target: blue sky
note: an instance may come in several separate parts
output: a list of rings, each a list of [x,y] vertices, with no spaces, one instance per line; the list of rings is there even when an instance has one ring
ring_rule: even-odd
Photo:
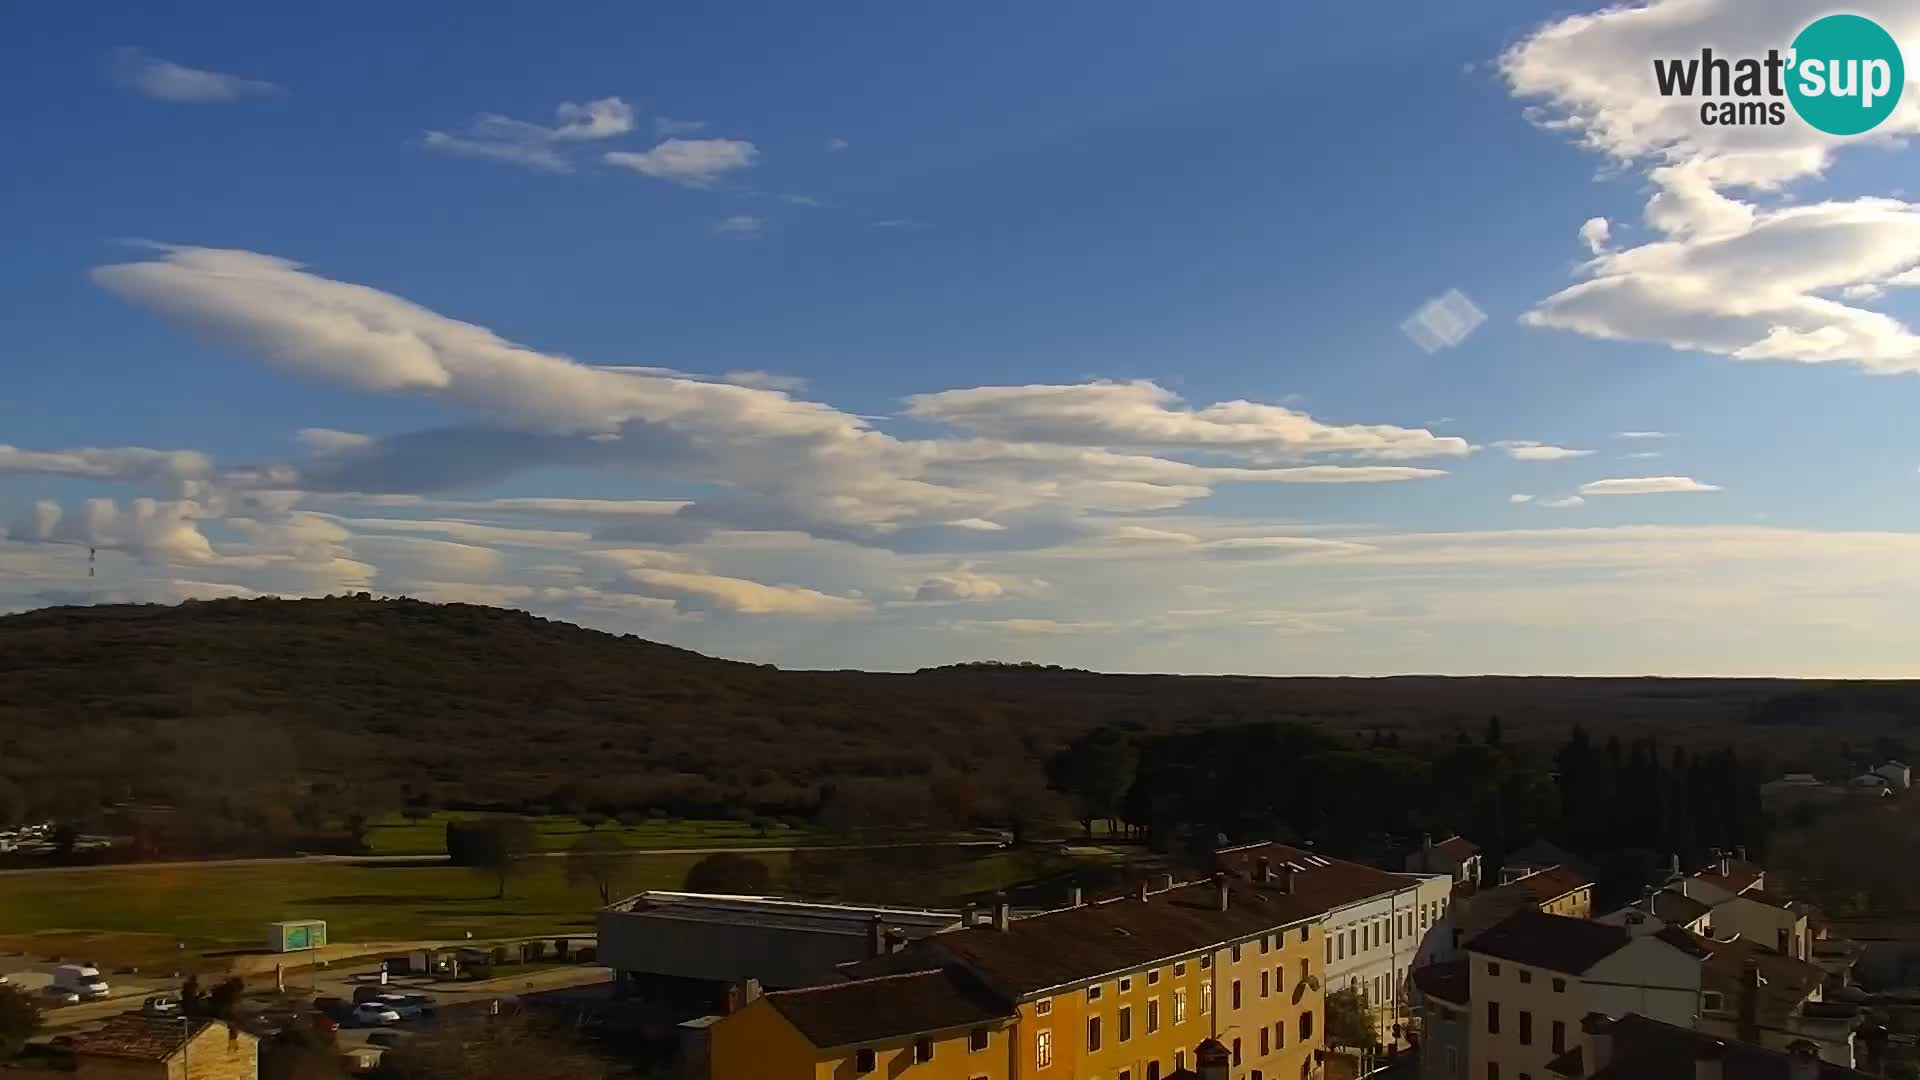
[[[0,75],[0,110],[14,138],[0,252],[0,610],[57,602],[361,591],[496,603],[729,655],[796,666],[906,667],[993,655],[1122,670],[1909,675],[1917,532],[1920,204],[1910,203],[1920,90],[1872,135],[1835,141],[1804,126],[1716,131],[1651,91],[1649,56],[1783,44],[1820,9],[1722,0],[1571,14],[1526,3],[1301,11],[1268,5],[1116,13],[1108,6],[582,9],[569,16],[350,7],[314,21],[269,9],[34,11]],[[1451,294],[1480,322],[1429,350],[1405,326],[1422,306]],[[1865,4],[1900,40],[1920,40],[1920,16]]]

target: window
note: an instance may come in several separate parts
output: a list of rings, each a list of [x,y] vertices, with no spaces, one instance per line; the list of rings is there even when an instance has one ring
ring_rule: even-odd
[[[1043,1069],[1050,1066],[1052,1057],[1052,1043],[1050,1030],[1042,1029],[1035,1032],[1035,1064],[1037,1069]]]
[[[856,1050],[855,1059],[855,1073],[864,1074],[873,1072],[877,1067],[875,1050],[868,1048]]]
[[[1259,952],[1265,954],[1269,952],[1271,948],[1271,938],[1263,936],[1259,940]]]
[[[1532,975],[1530,971],[1522,969],[1517,971],[1519,983],[1524,984],[1530,984],[1532,980]]]
[[[1236,943],[1231,947],[1230,956],[1232,962],[1237,963],[1241,960],[1241,945]]]
[[[1346,939],[1344,935],[1338,935],[1335,940],[1336,950],[1334,959],[1344,959],[1346,952]]]
[[[1270,973],[1263,971],[1260,974],[1260,996],[1264,998],[1269,995],[1270,979]]]
[[[1500,973],[1500,967],[1498,963],[1488,962],[1486,965],[1486,971],[1491,976],[1498,976]]]
[[[1119,980],[1119,992],[1124,993],[1130,992],[1132,987],[1132,979],[1129,977],[1124,977]]]
[[[1089,1052],[1101,1050],[1102,1040],[1101,1017],[1095,1016],[1089,1018],[1087,1022],[1087,1048]]]
[[[1099,985],[1088,986],[1086,993],[1086,1001],[1093,1002],[1101,1000],[1103,993],[1103,987]]]
[[[1566,1049],[1565,1043],[1566,1027],[1564,1021],[1554,1020],[1551,1025],[1551,1046],[1553,1053],[1558,1054],[1564,1053]]]
[[[1310,1011],[1299,1014],[1299,1039],[1303,1044],[1313,1039],[1314,1025],[1314,1014]]]
[[[1500,1030],[1500,1018],[1499,1003],[1490,1001],[1487,1006],[1487,1030],[1489,1034],[1498,1034]]]
[[[971,1030],[969,1034],[969,1052],[981,1052],[989,1049],[991,1041],[991,1033],[988,1028],[980,1027]]]
[[[1187,1018],[1187,993],[1185,988],[1174,990],[1172,999],[1173,1005],[1173,1023],[1177,1025],[1185,1022]]]
[[[1200,989],[1200,1011],[1203,1016],[1212,1013],[1214,990],[1211,982],[1202,982]]]
[[[1274,992],[1278,994],[1284,991],[1284,965],[1280,965],[1275,968],[1273,974],[1273,980]]]
[[[1152,985],[1157,984],[1160,980],[1160,973],[1159,969],[1149,969],[1147,973],[1146,980],[1147,984]]]
[[[1160,1026],[1159,998],[1152,998],[1147,1001],[1146,1022],[1146,1033],[1151,1034],[1157,1031]]]
[[[1526,1072],[1522,1072],[1518,1074],[1518,1080],[1531,1080],[1530,1074]]]
[[[1531,1045],[1532,1039],[1532,1016],[1530,1011],[1523,1010],[1518,1012],[1519,1030],[1519,1040],[1522,1045]]]
[[[932,1061],[934,1051],[931,1039],[921,1038],[914,1043],[912,1054],[912,1060],[916,1063],[923,1063]]]
[[[1241,1040],[1237,1037],[1233,1040],[1232,1047],[1232,1064],[1236,1066],[1240,1065],[1242,1061],[1242,1047]]]
[[[1045,1016],[1050,1014],[1052,1005],[1051,998],[1037,999],[1034,1003],[1034,1012],[1036,1016]]]
[[[1260,1043],[1260,1053],[1263,1057],[1271,1052],[1270,1041],[1270,1031],[1263,1026],[1260,1031],[1259,1041]]]
[[[1233,980],[1231,987],[1231,1008],[1238,1011],[1241,1007],[1241,984],[1240,980]]]
[[[1131,1080],[1131,1073],[1130,1069],[1122,1069],[1117,1073],[1116,1080]]]
[[[1200,956],[1199,963],[1200,970],[1208,970],[1212,968],[1213,964],[1213,955],[1211,953]]]
[[[1446,1049],[1446,1080],[1458,1080],[1459,1074],[1458,1049],[1449,1045]]]
[[[1349,929],[1347,945],[1348,951],[1357,954],[1358,950],[1358,932],[1354,929]]]
[[[1556,993],[1564,993],[1566,989],[1566,981],[1562,978],[1552,978],[1552,990]]]
[[[1334,953],[1335,947],[1334,937],[1329,937],[1325,940],[1326,960],[1329,964],[1335,959]]]
[[[1307,959],[1303,958],[1299,961],[1299,981],[1303,983],[1308,981],[1310,977],[1309,967],[1309,963]]]
[[[1372,1000],[1377,1002],[1384,1000],[1382,993],[1382,977],[1375,975],[1372,981]]]
[[[1486,1071],[1486,1080],[1500,1080],[1498,1063],[1495,1061],[1488,1061]]]
[[[1273,1028],[1275,1045],[1276,1050],[1285,1048],[1286,1042],[1284,1020],[1274,1022]]]
[[[1147,1062],[1146,1075],[1148,1080],[1160,1080],[1160,1068],[1157,1060]]]
[[[1131,1008],[1123,1005],[1118,1011],[1118,1040],[1124,1043],[1130,1039],[1132,1034],[1131,1026]]]
[[[1185,1050],[1176,1050],[1174,1061],[1175,1071],[1177,1072],[1185,1069]]]
[[[1722,993],[1713,991],[1707,991],[1702,993],[1702,1011],[1721,1011],[1724,1007],[1724,999]]]
[[[1173,975],[1176,977],[1183,976],[1186,971],[1186,966],[1185,962],[1176,962],[1173,966]]]

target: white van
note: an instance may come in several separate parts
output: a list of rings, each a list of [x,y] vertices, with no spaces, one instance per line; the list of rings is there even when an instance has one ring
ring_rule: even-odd
[[[76,964],[63,964],[54,969],[52,985],[55,989],[77,994],[83,999],[97,999],[107,997],[110,989],[98,969],[92,966]]]

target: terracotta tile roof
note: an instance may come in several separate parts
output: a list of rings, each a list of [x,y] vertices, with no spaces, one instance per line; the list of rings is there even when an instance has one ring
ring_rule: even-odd
[[[1404,875],[1349,861],[1325,857],[1311,850],[1269,842],[1222,849],[1215,852],[1215,868],[1250,882],[1257,874],[1260,860],[1264,857],[1275,874],[1283,874],[1283,868],[1293,868],[1293,892],[1322,911],[1329,911],[1385,894],[1414,889],[1418,883]]]
[[[1706,945],[1707,939],[1676,926],[1664,926],[1654,933],[1654,937],[1697,959],[1705,959],[1711,955],[1711,951]]]
[[[961,972],[940,969],[767,994],[764,999],[817,1048],[825,1049],[990,1023],[1014,1016],[1013,1007]]]
[[[1144,902],[1132,896],[1013,920],[1005,932],[986,926],[950,931],[924,940],[921,944],[953,957],[999,992],[1021,995],[1080,982],[1284,928],[1318,916],[1325,910],[1309,897],[1282,893],[1278,886],[1231,882],[1227,911],[1218,910],[1216,887],[1207,881],[1155,893]]]
[[[1470,951],[1496,958],[1576,975],[1584,972],[1628,943],[1630,934],[1623,928],[1525,909],[1514,914],[1475,937],[1467,946]]]
[[[1413,982],[1422,994],[1454,1005],[1467,1005],[1470,1001],[1470,979],[1468,962],[1463,959],[1425,965],[1412,971]]]
[[[1824,971],[1817,966],[1780,953],[1760,943],[1741,938],[1727,942],[1695,936],[1708,956],[1702,966],[1702,988],[1722,992],[1730,1006],[1741,994],[1746,965],[1750,962],[1757,964],[1763,981],[1757,1001],[1759,1016],[1763,1023],[1776,1025],[1792,1014],[1823,981]]]
[[[1680,893],[1676,890],[1668,889],[1655,894],[1653,901],[1655,917],[1671,925],[1684,926],[1711,912],[1711,907],[1702,901]]]
[[[1785,910],[1792,910],[1793,901],[1786,897],[1759,888],[1755,888],[1739,894],[1743,898]]]
[[[1697,1059],[1704,1052],[1719,1056],[1722,1075],[1732,1080],[1788,1080],[1794,1073],[1791,1055],[1731,1039],[1726,1039],[1630,1014],[1608,1024],[1612,1039],[1611,1060],[1588,1076],[1587,1080],[1695,1080]],[[1821,1080],[1855,1080],[1868,1074],[1814,1059],[1812,1075]],[[1557,1070],[1559,1059],[1548,1066]]]
[[[77,1054],[128,1058],[151,1061],[165,1061],[178,1052],[187,1040],[187,1028],[195,1037],[216,1022],[204,1019],[190,1020],[155,1018],[137,1014],[123,1014],[112,1017],[102,1028],[74,1036],[73,1051]]]
[[[1516,879],[1505,887],[1515,888],[1531,896],[1537,903],[1545,904],[1558,899],[1576,890],[1593,886],[1593,880],[1584,874],[1566,866],[1557,866]]]
[[[1457,861],[1463,861],[1481,852],[1481,848],[1469,840],[1456,835],[1432,845],[1435,850]]]

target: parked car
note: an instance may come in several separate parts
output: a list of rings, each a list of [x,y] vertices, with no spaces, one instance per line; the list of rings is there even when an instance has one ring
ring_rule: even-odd
[[[306,1019],[316,1030],[330,1034],[337,1032],[341,1028],[338,1020],[324,1012],[316,1009],[307,1014]]]
[[[433,999],[424,994],[400,992],[383,995],[380,1000],[398,1012],[403,1020],[412,1020],[432,1015]]]
[[[43,989],[42,993],[50,1005],[59,1006],[77,1004],[82,1000],[78,993],[50,985]]]
[[[352,996],[352,1000],[355,1005],[386,1000],[390,996],[396,992],[389,987],[377,985],[355,987]]]
[[[157,995],[145,998],[142,1003],[141,1013],[150,1016],[178,1016],[180,1009],[180,1001],[175,997],[164,995]]]
[[[339,996],[321,996],[315,998],[313,1003],[315,1010],[339,1023],[349,1020],[355,1004]]]
[[[383,1003],[368,1002],[355,1006],[352,1012],[352,1019],[356,1024],[364,1026],[377,1026],[399,1022],[401,1018],[398,1012]]]
[[[96,967],[82,964],[61,964],[54,970],[52,986],[80,995],[84,999],[97,999],[106,997],[110,992],[109,986]]]

